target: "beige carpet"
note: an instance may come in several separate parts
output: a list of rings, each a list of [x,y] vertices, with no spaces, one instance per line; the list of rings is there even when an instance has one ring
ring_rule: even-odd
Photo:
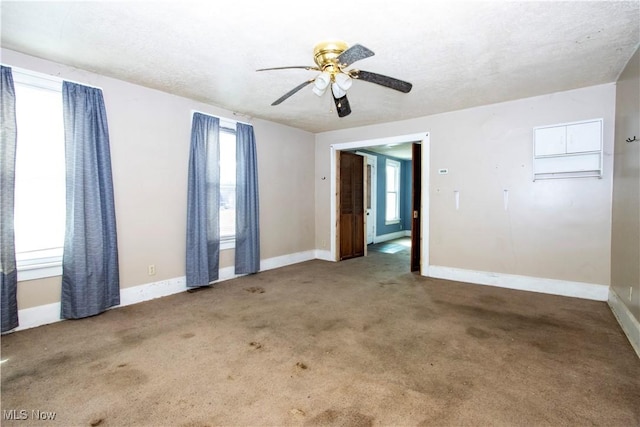
[[[2,336],[2,426],[94,426],[335,425],[348,426],[393,425],[640,426],[640,362],[605,303],[429,279],[409,273],[407,250],[390,254],[370,250],[370,256],[339,263],[312,261],[222,283],[203,291],[181,294],[113,310],[92,318],[63,322]],[[55,412],[55,421],[36,421],[34,411]],[[27,415],[26,420],[6,420],[9,416]]]

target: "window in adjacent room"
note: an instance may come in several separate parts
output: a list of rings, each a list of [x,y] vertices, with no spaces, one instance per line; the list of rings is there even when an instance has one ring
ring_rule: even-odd
[[[16,96],[17,143],[16,156],[14,223],[16,256],[20,280],[24,280],[61,274],[61,266],[65,227],[65,169],[64,132],[62,98],[62,82],[48,78],[21,72],[14,69],[13,73]]]
[[[220,208],[219,214],[220,222],[220,236],[222,249],[229,248],[234,246],[235,238],[236,201],[236,138],[235,125],[232,127],[226,127],[224,122],[221,122],[220,135]]]
[[[386,205],[385,224],[394,224],[400,222],[400,171],[401,165],[398,161],[387,159],[386,162]]]

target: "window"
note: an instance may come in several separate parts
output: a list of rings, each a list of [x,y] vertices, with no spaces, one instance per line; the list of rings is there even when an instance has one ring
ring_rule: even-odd
[[[401,165],[398,161],[387,159],[386,162],[386,205],[385,224],[392,224],[400,222],[400,171]]]
[[[63,109],[62,104],[62,82],[18,71],[14,67],[13,72],[16,97],[17,140],[16,159],[14,224],[17,267],[19,272],[19,281],[61,274],[61,265],[65,226],[65,167]]]
[[[231,128],[225,127],[221,120],[220,143],[220,211],[219,209],[221,248],[223,249],[233,247],[233,242],[235,238],[236,198],[236,140],[235,125]]]

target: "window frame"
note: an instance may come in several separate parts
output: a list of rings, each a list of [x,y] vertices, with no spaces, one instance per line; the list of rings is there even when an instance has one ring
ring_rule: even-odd
[[[60,247],[50,248],[46,248],[25,252],[15,253],[16,261],[17,276],[18,282],[58,276],[62,276],[62,267],[64,240],[63,240]],[[40,89],[47,90],[59,93],[60,97],[60,102],[62,105],[62,88],[63,80],[55,77],[11,66],[14,85],[30,86]],[[63,199],[62,203],[66,203]]]
[[[385,225],[391,225],[400,223],[401,220],[400,215],[400,208],[401,204],[400,201],[401,179],[401,162],[391,159],[386,159],[385,162]],[[395,218],[388,218],[387,214],[388,212],[388,197],[389,193],[394,193],[396,201],[394,209],[395,213]],[[388,175],[390,167],[394,168],[395,182],[395,187],[392,191],[388,187]]]
[[[220,122],[219,131],[220,135],[224,132],[234,135],[234,140],[237,138],[236,123],[225,119],[219,118]],[[236,237],[235,230],[233,235],[223,236],[225,237],[220,236],[220,250],[234,249],[235,247]],[[234,186],[237,190],[237,182],[234,181]],[[237,165],[237,157],[236,159],[236,167]],[[220,162],[223,159],[219,159]]]

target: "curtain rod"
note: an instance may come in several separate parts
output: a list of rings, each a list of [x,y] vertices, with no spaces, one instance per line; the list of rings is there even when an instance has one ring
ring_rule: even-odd
[[[195,113],[199,113],[201,114],[219,118],[222,121],[232,122],[236,124],[239,123],[247,125],[253,126],[253,124],[249,122],[241,121],[233,119],[231,119],[206,112],[193,109],[192,110],[192,115]],[[240,115],[240,113],[233,112],[232,114],[235,115]]]
[[[92,85],[82,82],[75,81],[65,78],[63,78],[58,75],[54,75],[50,74],[23,68],[10,65],[3,65],[12,69],[17,73],[23,74],[29,76],[47,80],[58,83],[67,82],[81,85],[101,90],[104,90],[98,86]]]

